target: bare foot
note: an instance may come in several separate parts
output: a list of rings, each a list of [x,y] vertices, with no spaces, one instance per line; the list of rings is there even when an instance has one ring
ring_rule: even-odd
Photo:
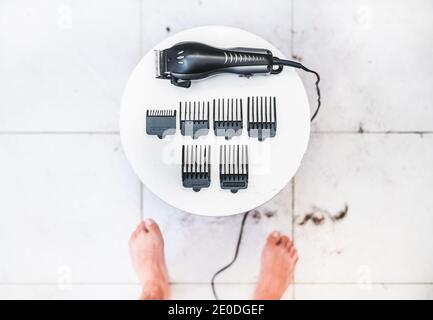
[[[254,295],[254,299],[261,300],[275,300],[280,299],[288,287],[293,281],[294,270],[298,259],[297,253],[290,239],[286,236],[282,236],[278,231],[274,231],[269,236],[262,252],[261,271]]]
[[[129,243],[130,254],[134,269],[137,274],[142,287],[141,299],[169,299],[170,295],[170,290],[168,282],[168,275],[165,262],[164,253],[164,242],[158,225],[152,219],[147,219],[139,224],[131,236]]]

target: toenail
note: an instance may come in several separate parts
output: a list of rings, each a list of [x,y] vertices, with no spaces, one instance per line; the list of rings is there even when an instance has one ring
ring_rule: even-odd
[[[281,235],[279,231],[273,231],[271,235],[273,236],[271,237],[277,238],[281,236],[279,235]]]

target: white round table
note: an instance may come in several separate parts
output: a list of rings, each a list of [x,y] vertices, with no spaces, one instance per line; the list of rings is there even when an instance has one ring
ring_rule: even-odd
[[[176,87],[168,80],[155,79],[155,68],[154,49],[164,49],[182,41],[196,41],[223,48],[238,47],[266,48],[271,50],[276,57],[285,58],[281,52],[265,40],[249,32],[235,28],[219,26],[206,26],[187,30],[174,35],[158,44],[144,56],[131,75],[123,95],[120,116],[120,134],[125,153],[133,169],[145,186],[167,203],[181,210],[196,214],[211,216],[222,216],[242,213],[257,207],[274,197],[294,176],[308,144],[310,129],[310,115],[308,102],[305,90],[301,81],[295,70],[287,67],[278,75],[257,75],[247,79],[229,74],[218,75],[199,81],[194,81],[189,89]],[[227,141],[222,137],[216,137],[213,131],[211,121],[209,135],[194,139],[180,135],[178,118],[176,134],[161,139],[146,134],[145,121],[147,109],[178,109],[179,101],[212,101],[213,98],[244,98],[244,127],[242,135]],[[247,144],[249,149],[249,179],[248,188],[234,193],[220,188],[219,173],[219,146],[226,144]],[[211,186],[198,192],[183,187],[181,177],[181,145],[195,143],[212,146],[211,163]],[[275,96],[277,100],[277,130],[275,138],[269,138],[262,142],[248,136],[246,128],[246,99],[250,96]]]

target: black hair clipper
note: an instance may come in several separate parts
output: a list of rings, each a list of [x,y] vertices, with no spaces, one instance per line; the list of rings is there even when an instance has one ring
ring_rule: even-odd
[[[156,60],[156,78],[161,79],[169,79],[173,85],[180,87],[189,88],[192,80],[202,79],[215,74],[226,73],[238,74],[239,76],[249,77],[255,74],[277,74],[281,72],[285,66],[301,69],[307,72],[312,73],[316,76],[316,89],[318,97],[318,105],[316,110],[311,118],[312,121],[318,113],[321,103],[321,98],[319,86],[320,78],[318,73],[295,61],[283,59],[273,56],[272,52],[267,49],[263,49],[239,47],[227,49],[218,48],[197,42],[182,42],[163,50],[155,50]]]
[[[228,49],[223,49],[212,47],[208,45],[196,42],[182,42],[164,50],[156,50],[156,77],[160,79],[170,79],[172,84],[182,87],[189,88],[192,80],[202,79],[215,74],[222,73],[232,73],[247,77],[256,74],[275,74],[281,72],[282,66],[275,69],[273,67],[274,58],[271,51],[266,49],[244,48],[241,47]]]

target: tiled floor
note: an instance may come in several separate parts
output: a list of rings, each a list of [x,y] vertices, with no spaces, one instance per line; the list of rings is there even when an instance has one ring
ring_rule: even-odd
[[[249,298],[257,278],[260,251],[268,231],[278,229],[294,237],[300,256],[295,285],[285,294],[287,299],[384,298],[433,299],[432,187],[433,101],[433,3],[428,0],[351,0],[234,1],[186,0],[181,7],[176,1],[104,0],[61,1],[0,0],[0,178],[0,298],[119,299],[136,299],[139,288],[129,264],[127,242],[131,230],[142,216],[152,217],[160,223],[166,239],[167,255],[174,297],[181,299],[199,298],[213,299],[209,283],[212,273],[231,259],[242,216],[211,218],[190,215],[168,206],[145,189],[133,174],[123,154],[118,135],[118,111],[123,88],[130,73],[143,54],[164,37],[187,28],[205,24],[221,24],[244,28],[261,35],[287,54],[318,70],[322,76],[323,109],[313,126],[311,143],[297,176],[275,199],[258,209],[247,221],[239,261],[217,279],[220,298]],[[312,78],[301,73],[314,107],[315,97]]]

